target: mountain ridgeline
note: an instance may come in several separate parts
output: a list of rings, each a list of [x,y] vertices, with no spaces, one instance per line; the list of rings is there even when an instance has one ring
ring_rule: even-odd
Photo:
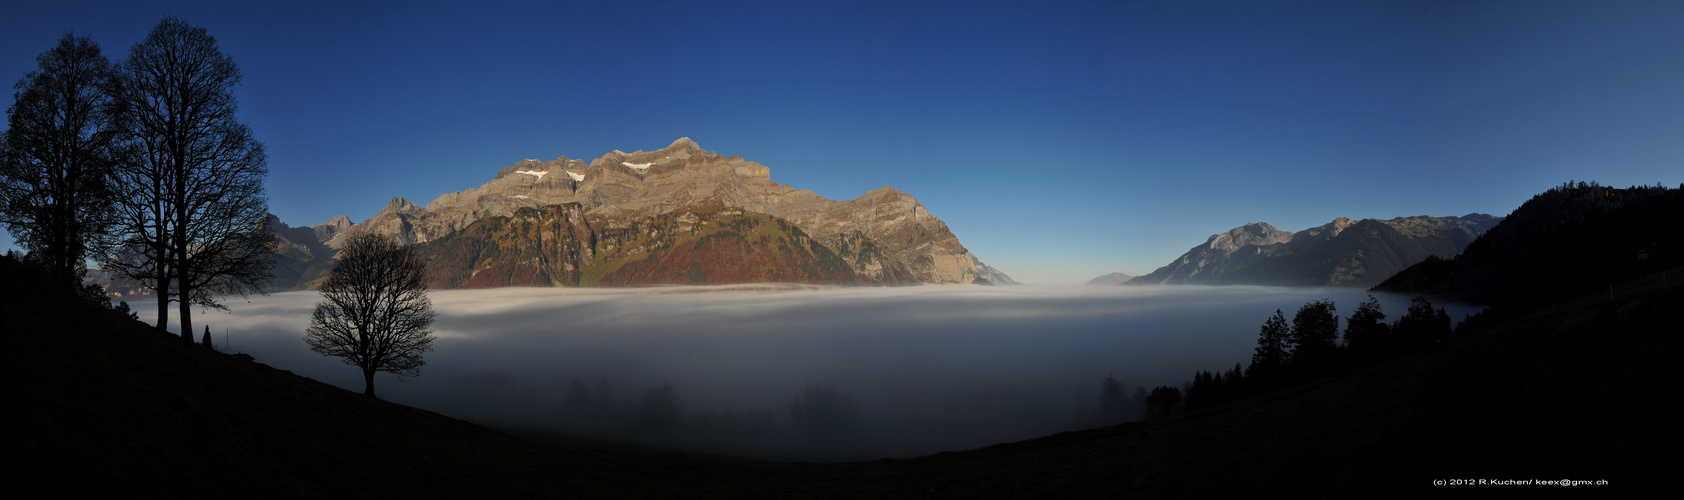
[[[1416,263],[1431,257],[1452,257],[1504,218],[1482,214],[1470,214],[1462,217],[1401,217],[1388,220],[1366,219],[1355,221],[1341,217],[1327,224],[1297,232],[1281,231],[1266,223],[1252,223],[1210,237],[1205,244],[1194,247],[1175,261],[1148,274],[1130,279],[1126,284],[1178,284],[1369,287]]]
[[[562,157],[552,161],[525,160],[503,168],[483,186],[441,195],[423,207],[397,196],[375,215],[359,224],[342,215],[318,225],[291,227],[271,215],[267,222],[277,241],[273,279],[266,291],[306,289],[320,282],[347,237],[373,231],[416,246],[430,264],[434,287],[475,288],[510,286],[636,286],[670,284],[725,284],[767,282],[860,285],[904,285],[928,283],[1017,284],[1008,275],[979,261],[945,225],[913,197],[887,185],[851,200],[836,201],[771,181],[768,167],[707,151],[685,137],[666,147],[652,152],[612,152],[590,162]],[[149,296],[144,285],[98,272],[89,278],[118,299]]]
[[[887,185],[848,201],[836,201],[771,181],[767,166],[706,151],[685,137],[657,151],[612,152],[590,162],[562,157],[552,161],[525,160],[504,168],[482,187],[442,195],[423,207],[398,197],[367,221],[352,225],[342,217],[312,228],[321,243],[337,248],[347,235],[369,232],[389,235],[419,247],[432,266],[435,285],[450,288],[510,286],[619,286],[777,282],[865,285],[936,283],[1016,284],[1011,278],[976,259],[944,224],[912,197]]]

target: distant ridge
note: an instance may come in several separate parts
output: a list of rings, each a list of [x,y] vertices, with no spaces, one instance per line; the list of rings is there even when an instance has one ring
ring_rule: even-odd
[[[1125,283],[1135,277],[1130,275],[1119,272],[1115,272],[1093,278],[1085,283],[1087,285],[1119,285]]]
[[[1194,247],[1173,262],[1149,274],[1131,279],[1127,284],[1180,284],[1369,287],[1406,268],[1431,256],[1446,258],[1456,255],[1479,235],[1501,221],[1501,217],[1483,214],[1471,214],[1461,217],[1401,217],[1388,220],[1366,219],[1358,221],[1340,217],[1327,224],[1297,232],[1281,231],[1266,223],[1251,223],[1210,237],[1204,244]]]

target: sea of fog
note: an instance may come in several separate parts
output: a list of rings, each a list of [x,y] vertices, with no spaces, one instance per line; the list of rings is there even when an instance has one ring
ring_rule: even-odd
[[[781,286],[668,287],[633,289],[519,288],[430,292],[437,315],[435,347],[419,377],[377,376],[376,391],[384,399],[488,424],[557,431],[594,438],[774,459],[822,461],[902,457],[985,446],[1111,423],[1098,412],[1100,383],[1109,373],[1132,388],[1184,383],[1198,370],[1224,370],[1249,360],[1262,323],[1279,308],[1289,317],[1305,302],[1325,298],[1335,301],[1342,319],[1371,293],[1358,290],[1225,286],[1073,286],[928,286],[876,288]],[[226,300],[229,311],[194,312],[195,338],[209,325],[218,350],[251,354],[259,362],[361,393],[364,384],[358,368],[310,351],[302,339],[319,294],[305,291]],[[1374,293],[1391,322],[1405,311],[1408,297]],[[134,303],[143,321],[155,322],[155,303]],[[1457,304],[1438,304],[1458,319],[1475,309]]]

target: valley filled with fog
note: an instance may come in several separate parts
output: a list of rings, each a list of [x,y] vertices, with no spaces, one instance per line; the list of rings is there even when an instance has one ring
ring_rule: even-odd
[[[772,459],[823,461],[903,457],[984,446],[1112,423],[1099,409],[1100,382],[1110,373],[1129,388],[1183,384],[1198,370],[1226,370],[1249,361],[1261,324],[1279,308],[1289,319],[1302,304],[1325,297],[1335,301],[1342,319],[1370,294],[1361,290],[1220,286],[926,286],[887,288],[840,288],[797,286],[718,286],[627,289],[517,288],[433,291],[436,342],[419,377],[376,376],[380,398],[486,424],[558,431],[594,438]],[[319,293],[306,291],[225,300],[229,312],[195,310],[196,339],[208,324],[218,350],[249,353],[259,362],[361,393],[364,384],[358,368],[310,351],[302,338]],[[1406,310],[1408,297],[1376,293],[1389,322]],[[155,321],[155,302],[130,303],[146,322]],[[1458,320],[1475,309],[1455,304],[1437,304]]]

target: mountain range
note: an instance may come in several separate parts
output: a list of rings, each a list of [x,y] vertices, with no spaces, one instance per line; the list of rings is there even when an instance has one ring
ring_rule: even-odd
[[[1146,275],[1132,278],[1126,284],[1180,284],[1369,287],[1431,256],[1446,258],[1453,257],[1485,231],[1497,225],[1504,218],[1485,214],[1470,214],[1460,217],[1412,216],[1386,220],[1366,219],[1355,221],[1341,216],[1327,224],[1296,232],[1284,231],[1262,222],[1248,224],[1209,237],[1205,243],[1194,247],[1173,262]]]
[[[441,195],[423,207],[398,196],[371,218],[354,224],[344,215],[306,229],[317,244],[337,249],[349,235],[367,232],[389,235],[414,246],[428,260],[436,287],[467,288],[520,285],[562,286],[742,283],[759,281],[852,284],[892,284],[943,283],[1016,284],[1009,276],[980,262],[944,224],[913,197],[888,185],[843,202],[772,181],[766,165],[708,151],[684,137],[656,151],[626,153],[616,150],[591,161],[560,157],[552,161],[524,160],[501,169],[483,186]],[[319,258],[302,229],[280,225],[275,232],[286,235],[281,252],[286,256]],[[277,265],[277,289],[303,287],[321,274],[301,271],[289,282],[291,268],[311,269],[311,263]]]

